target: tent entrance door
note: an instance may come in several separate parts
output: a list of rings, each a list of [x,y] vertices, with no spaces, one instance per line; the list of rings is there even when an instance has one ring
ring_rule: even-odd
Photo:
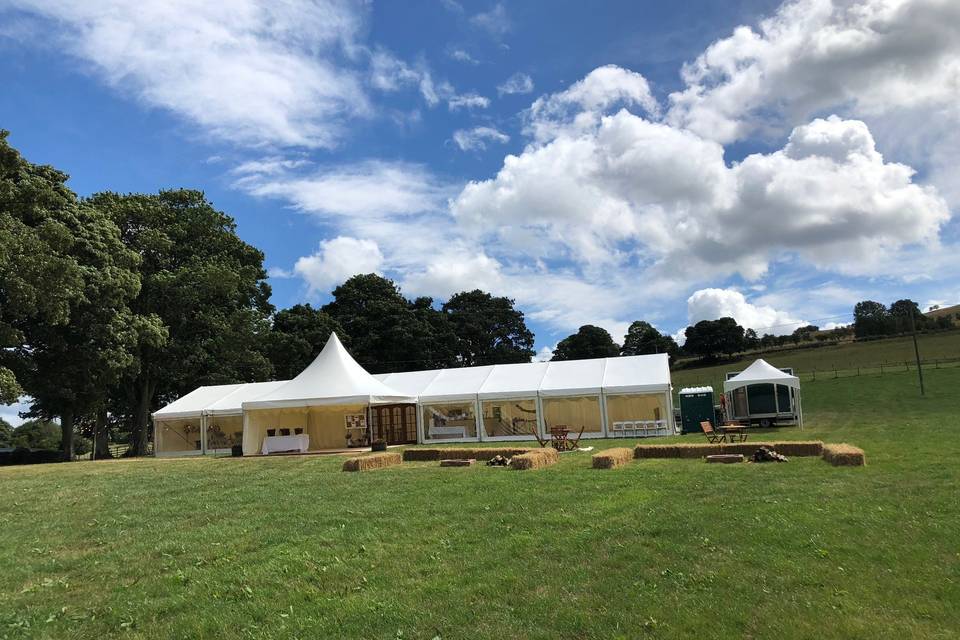
[[[388,445],[407,444],[415,444],[417,439],[416,414],[416,404],[396,404],[394,405],[379,405],[370,407],[371,419],[371,426],[374,440],[384,440]]]

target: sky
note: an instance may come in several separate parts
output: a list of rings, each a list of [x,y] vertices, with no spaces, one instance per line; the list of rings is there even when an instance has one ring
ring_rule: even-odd
[[[761,333],[787,334],[807,322],[829,327],[850,322],[854,302],[909,297],[923,305],[960,303],[960,62],[960,4],[954,0],[752,0],[663,2],[483,1],[340,2],[333,0],[137,0],[0,0],[0,125],[27,159],[64,169],[79,195],[195,187],[236,220],[240,237],[264,251],[276,307],[327,302],[333,287],[355,273],[376,272],[395,280],[408,297],[429,295],[439,303],[457,291],[479,288],[513,298],[525,313],[541,357],[582,324],[603,325],[619,343],[629,323],[640,318],[679,338],[687,324],[728,315]]]

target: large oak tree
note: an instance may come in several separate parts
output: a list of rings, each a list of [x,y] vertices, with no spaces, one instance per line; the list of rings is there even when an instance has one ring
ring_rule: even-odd
[[[218,210],[197,190],[172,190],[151,194],[100,193],[92,197],[88,204],[107,213],[120,229],[123,244],[141,256],[140,275],[142,283],[139,295],[130,303],[139,331],[131,371],[115,395],[114,413],[130,412],[132,454],[141,454],[146,448],[150,412],[156,402],[168,400],[188,392],[201,385],[263,380],[271,376],[272,368],[262,350],[269,327],[268,319],[271,308],[262,252],[238,238],[233,218]]]

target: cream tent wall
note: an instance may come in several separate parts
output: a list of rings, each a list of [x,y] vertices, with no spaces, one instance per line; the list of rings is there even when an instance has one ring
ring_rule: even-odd
[[[399,392],[371,375],[358,364],[345,349],[336,334],[332,333],[322,351],[308,367],[294,378],[258,398],[242,403],[244,417],[243,436],[243,451],[245,455],[256,454],[260,449],[269,428],[302,429],[310,436],[310,449],[331,449],[345,447],[345,416],[365,411],[372,404],[415,403],[416,397]]]
[[[167,405],[153,414],[155,451],[158,456],[175,455],[200,455],[206,453],[230,451],[231,446],[242,443],[243,421],[242,402],[264,395],[287,381],[222,385],[202,387]]]

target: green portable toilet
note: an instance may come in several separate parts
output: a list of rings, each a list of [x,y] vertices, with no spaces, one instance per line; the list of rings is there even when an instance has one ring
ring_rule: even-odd
[[[712,387],[693,387],[681,389],[679,393],[679,403],[681,414],[682,433],[701,433],[700,421],[709,421],[713,424],[715,420],[714,407],[714,396]]]

